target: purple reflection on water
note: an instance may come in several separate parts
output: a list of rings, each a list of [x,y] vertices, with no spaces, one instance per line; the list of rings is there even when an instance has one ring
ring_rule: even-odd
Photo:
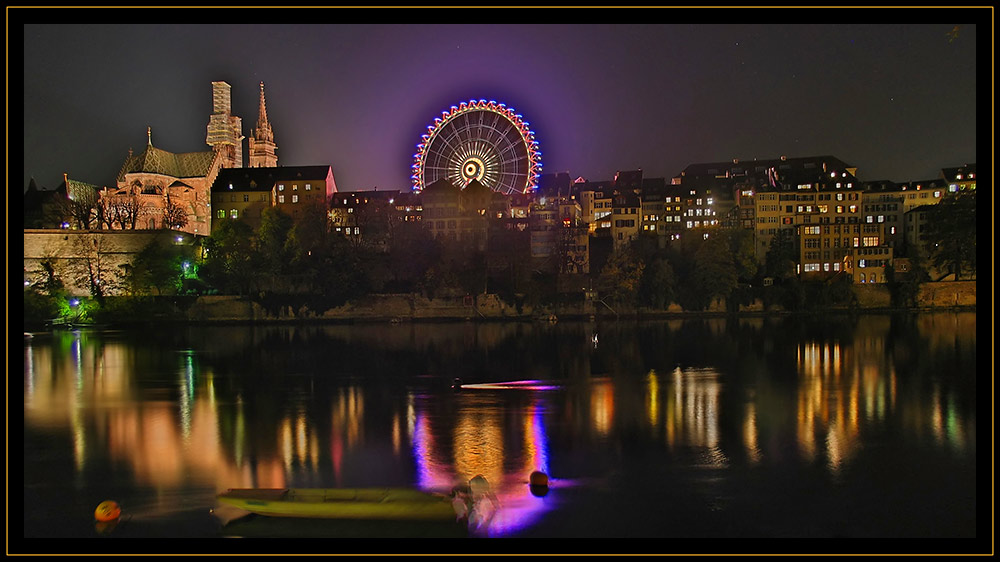
[[[496,390],[509,389],[532,390],[548,391],[561,389],[562,385],[553,383],[549,381],[535,380],[524,380],[520,381],[516,381],[492,383],[468,384],[461,385],[461,389],[491,389]]]
[[[524,421],[524,455],[513,472],[504,472],[501,482],[490,482],[490,490],[496,501],[494,505],[489,502],[481,504],[485,510],[485,517],[470,522],[470,530],[474,535],[487,536],[501,536],[513,534],[528,527],[538,521],[541,516],[552,507],[553,499],[546,488],[533,490],[529,485],[529,476],[534,470],[548,474],[549,445],[544,423],[544,409],[537,399],[526,413]],[[444,444],[435,441],[426,416],[416,407],[411,413],[412,427],[412,439],[411,448],[416,466],[417,485],[421,490],[448,493],[455,483],[455,467],[439,458]],[[516,388],[549,390],[558,386],[542,384],[537,381],[518,381],[501,387],[509,389],[511,384]]]

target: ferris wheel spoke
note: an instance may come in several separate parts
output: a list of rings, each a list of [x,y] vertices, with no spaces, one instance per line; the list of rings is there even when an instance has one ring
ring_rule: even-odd
[[[535,185],[534,168],[539,162],[532,133],[526,131],[525,125],[511,109],[493,103],[485,105],[473,100],[467,104],[463,103],[451,110],[443,121],[438,121],[415,157],[418,173],[414,174],[414,188],[418,190],[443,177],[463,187],[472,179],[477,179],[492,190],[505,193],[522,192]]]

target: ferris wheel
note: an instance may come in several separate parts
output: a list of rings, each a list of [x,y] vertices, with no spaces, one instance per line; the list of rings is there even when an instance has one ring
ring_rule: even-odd
[[[504,194],[523,193],[536,189],[541,168],[541,155],[533,133],[519,114],[504,104],[485,100],[471,100],[451,107],[429,125],[417,148],[412,169],[413,190],[419,191],[443,177],[463,190],[473,178],[493,190]]]

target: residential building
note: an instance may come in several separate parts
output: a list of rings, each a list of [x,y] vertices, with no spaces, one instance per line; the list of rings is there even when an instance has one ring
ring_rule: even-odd
[[[243,219],[254,228],[258,228],[263,210],[270,207],[276,207],[297,220],[307,204],[315,204],[327,207],[337,193],[337,189],[331,166],[300,166],[296,167],[262,167],[222,169],[211,188],[213,219]]]

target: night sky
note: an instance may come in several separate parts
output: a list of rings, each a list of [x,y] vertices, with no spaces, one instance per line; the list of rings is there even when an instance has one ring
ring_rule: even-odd
[[[977,21],[990,10],[889,10],[895,20],[938,23],[864,24],[865,11],[834,10],[832,24],[534,24],[522,25],[408,24],[404,25],[178,24],[23,23],[10,11],[10,140],[17,139],[18,33],[23,28],[24,187],[32,176],[44,187],[55,188],[65,171],[74,180],[111,186],[129,150],[142,151],[150,126],[154,146],[176,153],[208,150],[205,140],[212,103],[212,81],[223,80],[232,85],[233,113],[243,119],[243,134],[249,137],[257,122],[259,81],[263,83],[281,165],[332,165],[339,190],[409,189],[411,159],[428,124],[453,104],[479,98],[507,103],[530,123],[542,154],[543,173],[565,172],[592,180],[610,180],[617,170],[643,169],[646,177],[673,177],[691,163],[831,155],[858,167],[861,180],[911,181],[938,177],[940,168],[976,162],[977,132],[977,84],[990,92],[989,51],[977,52]],[[616,21],[718,21],[718,11],[692,14],[668,9],[645,12],[614,11]],[[279,19],[295,21],[359,20],[355,11],[286,12]],[[559,20],[593,21],[609,11],[554,11]],[[461,21],[434,11],[415,11],[416,21]],[[777,20],[775,10],[756,10],[747,21]],[[824,21],[827,12],[802,10],[800,21]],[[368,21],[392,21],[385,10],[361,14]],[[181,21],[198,10],[169,10],[169,21]],[[483,22],[490,11],[465,11],[463,18]],[[521,10],[511,21],[534,21],[532,10]],[[274,20],[266,10],[254,10],[257,20]],[[55,13],[30,12],[33,22]],[[140,11],[134,21],[158,21]],[[990,39],[989,20],[985,20],[984,43]]]

